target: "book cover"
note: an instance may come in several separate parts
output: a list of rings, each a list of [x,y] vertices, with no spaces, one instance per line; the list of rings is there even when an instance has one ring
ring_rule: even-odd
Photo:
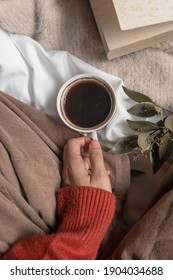
[[[147,0],[143,1],[139,0],[112,0],[113,3],[116,11],[121,30],[127,30],[156,24],[171,21],[173,20],[173,0]]]
[[[141,23],[138,22],[138,25],[134,24],[132,29],[122,30],[117,14],[116,5],[118,1],[112,0],[90,0],[90,2],[100,34],[105,50],[108,59],[110,60],[114,58],[122,56],[138,50],[146,48],[158,42],[164,41],[173,36],[173,21],[170,21],[170,15],[168,15],[167,21],[166,21],[159,23],[157,18],[157,24],[148,25],[149,24],[141,27]],[[142,18],[142,10],[138,11]],[[126,22],[126,28],[128,28],[127,21]],[[144,0],[139,2],[145,2]],[[165,1],[166,6],[167,1]],[[136,0],[133,1],[136,2]]]

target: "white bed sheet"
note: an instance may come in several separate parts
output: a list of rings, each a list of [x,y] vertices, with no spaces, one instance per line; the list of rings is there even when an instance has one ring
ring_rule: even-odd
[[[111,122],[104,128],[99,131],[99,138],[105,145],[110,146],[116,141],[122,137],[133,133],[126,123],[126,119],[138,119],[127,113],[126,108],[129,108],[133,103],[125,94],[122,89],[122,79],[104,72],[88,64],[65,51],[52,51],[46,52],[41,45],[29,37],[23,35],[13,34],[9,34],[0,28],[0,90],[38,109],[43,111],[54,118],[59,119],[59,118],[56,108],[56,100],[58,92],[63,83],[73,76],[84,73],[89,73],[98,75],[110,83],[114,87],[116,98],[116,112]]]

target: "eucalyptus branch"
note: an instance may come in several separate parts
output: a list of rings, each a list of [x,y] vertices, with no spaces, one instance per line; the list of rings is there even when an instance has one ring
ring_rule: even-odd
[[[140,156],[146,156],[146,152],[149,151],[150,153],[150,161],[152,165],[154,173],[158,171],[165,161],[169,158],[172,153],[173,149],[173,112],[158,105],[153,102],[152,99],[144,94],[130,90],[123,86],[123,89],[129,98],[137,103],[126,111],[131,114],[140,117],[147,118],[152,117],[156,115],[160,115],[160,120],[156,123],[151,122],[147,121],[135,121],[127,120],[128,126],[135,132],[132,135],[124,137],[117,142],[109,152],[113,154],[118,154],[129,153],[133,152],[135,148],[141,149],[137,156],[135,154],[134,158],[138,158]],[[170,113],[164,117],[164,112]]]

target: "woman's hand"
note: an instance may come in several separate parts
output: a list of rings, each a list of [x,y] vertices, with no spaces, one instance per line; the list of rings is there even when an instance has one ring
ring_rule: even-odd
[[[89,138],[85,137],[76,138],[70,139],[67,143],[64,148],[63,161],[63,184],[66,186],[70,185],[81,186],[90,186],[100,188],[112,192],[111,185],[109,177],[109,173],[106,169],[104,164],[103,155],[100,144],[97,140],[93,140]]]

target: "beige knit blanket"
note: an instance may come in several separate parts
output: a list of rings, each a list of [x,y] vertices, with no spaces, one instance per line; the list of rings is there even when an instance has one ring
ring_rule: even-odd
[[[25,34],[34,38],[48,50],[66,50],[98,68],[117,76],[121,78],[127,87],[143,92],[153,98],[159,105],[163,105],[169,109],[173,108],[172,87],[173,89],[173,37],[168,41],[155,45],[153,47],[142,50],[111,61],[107,60],[92,12],[90,5],[88,0],[70,0],[66,1],[62,0],[27,0],[23,1],[19,0],[0,0],[0,26],[6,30]]]
[[[55,224],[55,192],[60,187],[61,167],[61,149],[68,138],[76,135],[34,109],[1,94],[0,105],[2,109],[7,111],[0,118],[1,131],[0,162],[1,179],[0,183],[2,187],[1,200],[4,212],[0,211],[0,219],[4,224],[0,231],[0,253],[5,252],[13,242],[25,235],[36,233],[43,234],[53,231]],[[172,90],[173,86],[173,39],[157,45],[111,61],[107,60],[88,0],[75,0],[75,6],[73,0],[66,1],[62,0],[0,0],[0,26],[6,30],[12,32],[22,33],[32,37],[48,50],[66,50],[98,68],[102,70],[122,78],[126,86],[147,94],[158,104],[173,110]],[[129,165],[127,157],[111,157],[105,154],[107,164],[111,170],[113,187],[118,199],[117,214],[104,240],[99,254],[100,258],[105,258],[113,254],[113,258],[142,258],[147,259],[154,258],[168,258],[173,259],[172,250],[173,229],[172,216],[172,193],[173,173],[171,164],[167,176],[163,170],[160,175],[165,174],[162,181],[162,176],[155,178],[149,176],[146,186],[152,185],[152,195],[146,203],[141,213],[134,208],[125,201],[129,184]],[[129,231],[130,225],[126,223],[123,215],[127,216],[129,209],[134,212],[132,216],[137,215],[131,223],[132,226],[144,214],[143,218]],[[133,194],[139,190],[137,177],[132,188]],[[32,179],[27,175],[32,173]],[[140,209],[141,202],[137,200]],[[8,206],[13,207],[10,211]],[[9,216],[13,219],[8,220]],[[168,169],[166,165],[164,170]]]

